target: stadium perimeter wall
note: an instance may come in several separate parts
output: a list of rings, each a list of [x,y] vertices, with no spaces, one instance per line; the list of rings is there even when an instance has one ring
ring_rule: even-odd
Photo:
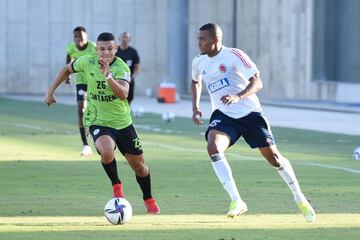
[[[95,40],[98,34],[105,31],[113,32],[117,36],[123,31],[129,31],[132,35],[133,40],[131,44],[138,49],[141,59],[141,72],[137,80],[136,94],[144,94],[147,88],[155,89],[159,83],[167,79],[168,59],[168,34],[172,34],[168,29],[169,1],[186,1],[185,0],[49,0],[0,0],[0,31],[2,36],[0,40],[0,93],[42,94],[65,62],[65,47],[72,39],[72,29],[79,25],[86,26],[90,39]],[[302,99],[331,100],[343,102],[360,102],[360,84],[317,81],[312,77],[313,31],[313,0],[258,0],[254,1],[242,0],[188,0],[188,49],[184,49],[187,53],[188,68],[187,73],[188,78],[177,84],[185,84],[189,94],[191,60],[197,53],[196,31],[199,27],[208,22],[218,22],[224,31],[224,45],[237,47],[245,51],[258,64],[265,88],[259,93],[260,97],[267,99]],[[74,86],[60,86],[60,93],[74,93]]]

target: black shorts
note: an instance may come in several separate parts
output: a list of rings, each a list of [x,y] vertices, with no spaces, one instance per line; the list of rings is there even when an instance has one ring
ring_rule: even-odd
[[[143,153],[142,148],[142,146],[135,128],[134,128],[133,124],[132,124],[127,127],[123,129],[118,130],[113,128],[102,126],[94,125],[90,126],[89,131],[93,138],[93,141],[96,142],[97,138],[101,136],[106,135],[110,136],[114,141],[116,145],[120,151],[123,155],[127,153],[135,155],[139,155]]]
[[[235,119],[230,117],[218,110],[215,110],[212,115],[210,119],[210,123],[205,135],[206,141],[209,131],[213,129],[226,133],[230,138],[230,145],[232,145],[242,136],[251,148],[267,147],[275,144],[275,141],[271,131],[271,129],[265,118],[260,112],[252,112],[246,116],[241,118]]]
[[[85,101],[86,99],[87,88],[87,84],[77,84],[76,87],[76,91],[77,101]]]

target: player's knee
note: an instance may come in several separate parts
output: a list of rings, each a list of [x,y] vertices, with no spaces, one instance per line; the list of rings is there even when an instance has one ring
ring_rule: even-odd
[[[219,153],[218,148],[215,143],[209,142],[207,146],[207,150],[210,157],[211,156],[215,154]]]
[[[273,160],[268,162],[275,168],[279,168],[281,166],[279,162],[277,160]]]
[[[97,150],[101,157],[103,163],[109,163],[113,160],[115,156],[114,155],[114,150],[110,148],[97,148]]]
[[[149,171],[147,166],[144,164],[137,164],[133,166],[133,169],[136,175],[140,177],[144,177],[148,175]]]
[[[267,159],[267,160],[273,167],[278,168],[281,166],[280,157],[276,154],[275,153],[265,158]]]

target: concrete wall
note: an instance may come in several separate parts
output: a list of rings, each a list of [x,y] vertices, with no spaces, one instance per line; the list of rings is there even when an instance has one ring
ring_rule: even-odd
[[[197,47],[195,33],[200,26],[208,22],[216,22],[221,25],[224,37],[223,41],[224,45],[239,48],[246,52],[257,65],[260,70],[262,79],[265,87],[257,94],[263,99],[293,99],[326,100],[342,102],[360,102],[360,80],[356,83],[347,83],[345,78],[336,82],[313,79],[313,72],[314,24],[314,0],[240,0],[226,1],[214,0],[210,1],[192,0],[190,6],[189,33],[189,60],[197,53]],[[352,37],[347,42],[353,42],[360,38],[357,30],[353,37],[346,33],[342,38]],[[350,60],[354,58],[360,48],[355,43],[352,49]],[[359,1],[351,0],[353,9],[359,9]],[[352,71],[360,71],[358,65],[352,64]],[[349,4],[350,0],[346,0],[343,4]],[[352,61],[358,64],[360,61]]]
[[[167,26],[169,1],[164,0],[57,0],[0,0],[0,66],[0,93],[27,93],[42,94],[65,62],[65,46],[72,41],[72,29],[80,24],[87,28],[90,39],[95,40],[99,33],[105,31],[113,32],[117,37],[124,29],[132,34],[132,45],[139,50],[141,61],[141,73],[137,79],[136,94],[144,94],[147,88],[156,89],[157,85],[167,77],[169,55],[168,42],[171,26]],[[188,2],[189,7],[188,28],[188,47],[186,51],[188,64],[187,77],[183,82],[188,92],[191,79],[191,60],[198,52],[196,34],[199,27],[208,22],[218,22],[222,28],[224,36],[224,45],[242,49],[254,60],[261,72],[265,87],[259,94],[262,99],[318,99],[351,102],[360,102],[360,84],[339,82],[319,81],[312,79],[313,27],[313,0],[183,0]],[[74,93],[74,86],[60,86],[60,93]],[[348,91],[356,94],[349,96]]]
[[[198,29],[203,25],[207,23],[213,22],[217,23],[221,26],[224,35],[223,40],[223,44],[227,46],[234,46],[233,39],[234,35],[233,27],[234,11],[233,7],[234,5],[234,1],[210,0],[212,1],[204,0],[189,0],[189,29],[188,36],[189,40],[188,59],[188,66],[189,64],[187,84],[188,90],[190,93],[191,73],[191,67],[192,59],[199,53],[197,41],[197,37]],[[206,92],[206,88],[203,88],[203,92]]]
[[[72,41],[72,29],[77,26],[82,25],[86,27],[89,34],[89,39],[95,40],[99,33],[106,31],[113,32],[117,38],[122,31],[129,31],[132,35],[132,43],[138,50],[141,60],[141,73],[138,79],[138,88],[140,92],[162,81],[166,68],[166,14],[167,0],[61,0],[39,0],[35,1],[25,0],[0,0],[0,30],[1,34],[0,43],[0,93],[25,93],[42,94],[61,68],[65,65],[65,59],[66,55],[65,48],[68,43]],[[75,86],[64,85],[59,88],[59,92],[66,93],[74,92]]]
[[[344,73],[337,82],[331,81],[314,79],[313,72],[314,31],[314,0],[295,0],[291,1],[283,0],[256,0],[252,1],[242,0],[237,0],[237,16],[235,29],[236,41],[235,46],[245,51],[254,60],[261,72],[264,88],[258,95],[264,99],[308,99],[360,103],[360,81],[348,83]],[[358,58],[355,62],[355,56],[360,50],[359,44],[353,44],[359,37],[360,31],[348,31],[348,25],[357,21],[343,21],[344,27],[340,28],[342,34],[340,38],[346,39],[345,44],[354,46],[350,49],[349,57],[345,54],[340,55],[343,62],[351,61],[346,70],[349,74],[356,71],[360,71]],[[359,2],[355,0],[339,2],[350,9],[359,9]],[[359,20],[358,15],[344,12],[343,17],[351,16]],[[347,4],[353,4],[349,8]],[[330,66],[335,68],[340,66]],[[351,75],[359,77],[355,74]]]
[[[312,29],[312,0],[300,0],[290,1],[282,0],[270,1],[262,0],[252,1],[240,0],[237,5],[238,11],[237,41],[236,46],[245,51],[254,60],[261,72],[262,78],[265,88],[258,94],[266,98],[307,98],[311,97],[311,77]]]

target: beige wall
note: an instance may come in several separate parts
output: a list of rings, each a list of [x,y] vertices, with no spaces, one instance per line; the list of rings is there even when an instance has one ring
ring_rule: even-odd
[[[312,0],[280,1],[252,1],[251,5],[247,0],[240,0],[238,6],[237,47],[243,49],[254,60],[261,72],[265,87],[260,94],[266,98],[307,98],[311,96],[311,70],[312,32]]]
[[[130,31],[133,40],[131,44],[135,46],[139,52],[141,60],[141,73],[138,80],[139,93],[161,81],[166,69],[166,0],[39,0],[35,1],[27,0],[0,0],[0,30],[1,34],[0,43],[0,93],[29,93],[36,94],[44,92],[59,70],[64,66],[66,54],[65,49],[66,45],[72,41],[72,29],[79,25],[85,26],[89,34],[89,39],[95,40],[98,34],[108,30],[117,36],[123,31]],[[66,93],[74,92],[74,83],[72,86],[64,85],[60,87],[59,92]]]
[[[191,63],[193,58],[199,53],[197,41],[197,33],[199,28],[203,25],[207,23],[214,22],[218,23],[221,27],[224,33],[223,44],[229,46],[233,45],[232,38],[233,40],[233,1],[229,1],[213,0],[209,1],[205,0],[189,0],[189,29],[188,38],[189,36],[188,63],[189,67],[188,72],[188,76],[187,82],[188,90],[190,93],[191,73]],[[203,88],[203,92],[206,92],[206,88]]]
[[[0,93],[27,93],[42,94],[45,90],[65,61],[65,46],[72,41],[72,30],[75,26],[84,25],[88,30],[90,39],[94,40],[101,31],[112,31],[117,37],[124,29],[132,33],[133,40],[132,45],[139,50],[141,61],[141,72],[137,80],[136,94],[144,94],[147,88],[154,88],[166,78],[167,64],[167,43],[167,0],[36,0],[0,0],[0,77]],[[322,99],[351,102],[360,101],[360,84],[353,84],[312,81],[313,13],[313,0],[189,0],[188,35],[188,78],[183,80],[189,90],[191,64],[191,60],[197,54],[196,31],[202,25],[209,22],[216,22],[221,25],[224,35],[224,45],[242,49],[254,60],[261,72],[265,87],[259,94],[262,99]],[[74,92],[74,86],[61,86],[60,91],[64,93]],[[353,97],[346,94],[350,90],[355,93]],[[234,5],[238,14],[234,16]]]
[[[221,25],[224,37],[223,41],[224,45],[239,48],[246,52],[257,65],[261,72],[261,76],[265,87],[257,94],[263,99],[301,99],[328,100],[342,102],[360,102],[360,84],[325,81],[320,81],[312,78],[313,20],[313,0],[236,0],[236,15],[234,19],[234,1],[223,1],[219,0],[205,1],[190,0],[189,39],[189,64],[197,51],[196,39],[194,35],[199,27],[208,22],[216,22]]]
[[[197,50],[196,40],[193,36],[197,29],[203,24],[207,22],[217,22],[222,28],[224,36],[223,42],[226,46],[239,48],[246,52],[257,65],[260,70],[265,88],[258,94],[263,98],[307,98],[311,97],[310,85],[311,73],[311,55],[312,41],[311,37],[312,29],[312,0],[295,0],[291,1],[285,0],[258,0],[254,1],[242,0],[238,0],[235,6],[233,1],[211,1],[211,4],[207,4],[212,11],[202,11],[208,1],[197,1],[193,0],[191,5],[190,12],[190,42],[189,57],[192,57]],[[236,25],[234,24],[234,6],[237,8]],[[233,42],[235,36],[235,42]]]

